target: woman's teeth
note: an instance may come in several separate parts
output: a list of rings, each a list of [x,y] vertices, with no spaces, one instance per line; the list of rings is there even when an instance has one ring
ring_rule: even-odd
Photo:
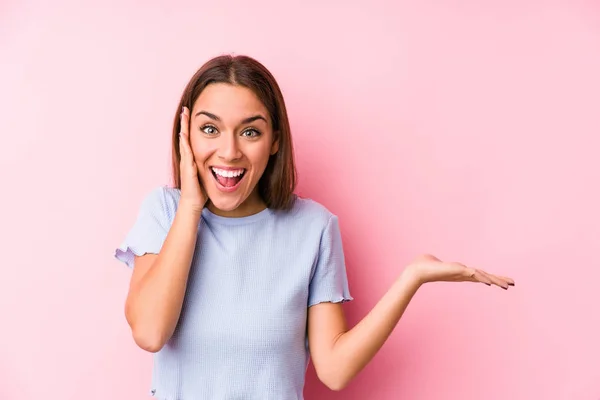
[[[244,169],[232,170],[225,170],[213,167],[212,169],[214,173],[220,176],[227,178],[237,177],[243,174],[244,173]]]
[[[227,170],[211,167],[215,180],[223,187],[228,188],[232,191],[238,185],[243,178],[246,169]]]

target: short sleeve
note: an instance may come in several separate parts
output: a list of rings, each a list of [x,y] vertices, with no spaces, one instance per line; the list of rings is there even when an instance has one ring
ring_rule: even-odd
[[[354,299],[350,295],[341,235],[337,216],[333,215],[330,218],[322,234],[317,262],[309,287],[308,307],[323,302],[332,302],[334,303],[350,301]]]
[[[167,206],[168,202],[165,199],[165,187],[158,187],[146,195],[142,202],[136,219],[132,227],[121,244],[115,251],[115,258],[125,263],[128,267],[134,268],[134,255],[140,256],[149,253],[158,254],[160,251],[170,228],[171,222],[170,213]]]

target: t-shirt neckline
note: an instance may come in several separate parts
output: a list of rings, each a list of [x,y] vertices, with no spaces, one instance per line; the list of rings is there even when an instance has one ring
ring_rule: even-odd
[[[241,225],[258,221],[263,219],[271,215],[272,211],[268,207],[257,213],[248,216],[240,217],[227,217],[218,215],[209,210],[206,206],[202,211],[202,217],[210,222],[215,222],[223,224],[232,225]]]

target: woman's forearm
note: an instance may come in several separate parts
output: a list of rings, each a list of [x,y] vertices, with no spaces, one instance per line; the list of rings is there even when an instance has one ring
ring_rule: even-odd
[[[131,286],[128,297],[126,307],[127,318],[132,328],[135,337],[141,338],[140,342],[144,343],[143,347],[149,351],[158,351],[171,336],[174,331],[180,315],[188,280],[191,263],[194,253],[201,214],[180,204],[171,227],[160,252],[152,264],[143,276]]]
[[[353,328],[341,335],[336,341],[332,351],[334,363],[337,367],[338,380],[343,387],[353,379],[370,361],[381,348],[399,321],[411,300],[421,285],[410,270],[405,270],[371,311],[357,324]]]

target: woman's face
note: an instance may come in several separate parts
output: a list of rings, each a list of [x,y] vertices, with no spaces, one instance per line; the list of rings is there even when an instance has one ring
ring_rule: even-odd
[[[264,105],[250,89],[237,85],[218,83],[208,85],[202,92],[192,107],[190,123],[190,141],[201,182],[209,198],[207,205],[210,211],[222,216],[237,217],[251,215],[264,209],[264,203],[258,193],[257,184],[265,169],[271,155],[278,151],[278,142],[274,140],[270,117]]]

